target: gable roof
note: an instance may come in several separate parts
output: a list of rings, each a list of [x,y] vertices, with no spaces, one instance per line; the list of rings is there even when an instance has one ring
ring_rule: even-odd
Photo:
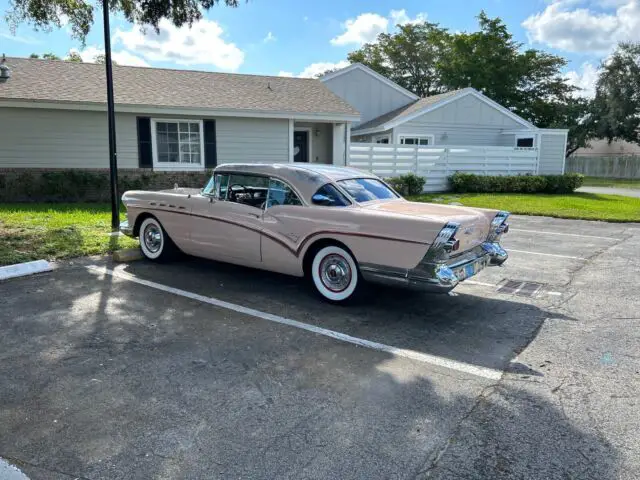
[[[516,114],[472,88],[467,88],[422,98],[408,105],[382,115],[352,129],[353,134],[373,133],[388,130],[443,106],[453,101],[468,95],[472,95],[488,105],[506,115],[526,128],[533,129],[537,129],[534,125],[520,117]]]
[[[332,92],[318,79],[293,78],[124,66],[114,65],[113,74],[116,110],[143,112],[146,108],[189,109],[215,114],[219,111],[232,112],[246,116],[305,116],[309,118],[341,118],[345,120],[359,120],[359,113],[350,105]],[[11,69],[11,78],[0,84],[0,101],[35,102],[48,102],[57,104],[98,106],[103,109],[106,104],[105,65],[39,59],[7,58],[7,64]]]
[[[321,82],[325,82],[334,78],[341,76],[354,70],[360,70],[382,82],[413,100],[418,100],[420,97],[408,90],[402,87],[388,78],[382,75],[368,67],[360,63],[354,63],[344,68],[320,77]]]

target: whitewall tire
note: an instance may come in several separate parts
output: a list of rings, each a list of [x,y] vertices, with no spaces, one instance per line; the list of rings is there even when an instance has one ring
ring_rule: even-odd
[[[150,260],[162,260],[167,257],[171,246],[171,242],[159,221],[153,217],[149,217],[142,221],[139,232],[139,238],[141,250],[144,256]]]
[[[332,302],[343,302],[352,298],[356,291],[360,280],[357,265],[355,260],[349,252],[342,248],[337,246],[328,246],[319,250],[315,255],[312,262],[310,274],[316,289],[323,298]]]

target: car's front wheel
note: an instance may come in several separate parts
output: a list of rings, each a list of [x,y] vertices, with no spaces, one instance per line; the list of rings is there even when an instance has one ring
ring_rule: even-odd
[[[175,247],[173,243],[166,233],[160,222],[154,217],[147,217],[140,226],[139,237],[141,250],[143,254],[147,259],[155,261],[162,261],[167,260],[172,256],[175,251]]]
[[[352,255],[346,250],[338,246],[326,246],[318,251],[314,256],[312,261],[310,274],[317,292],[324,298],[329,301],[339,303],[352,299],[355,295],[361,282],[356,262]]]

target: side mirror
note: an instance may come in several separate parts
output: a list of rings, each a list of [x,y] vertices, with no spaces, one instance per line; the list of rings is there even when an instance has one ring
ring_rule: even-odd
[[[321,194],[316,193],[312,197],[312,203],[319,205],[326,206],[330,206],[334,204],[334,199],[328,196]]]

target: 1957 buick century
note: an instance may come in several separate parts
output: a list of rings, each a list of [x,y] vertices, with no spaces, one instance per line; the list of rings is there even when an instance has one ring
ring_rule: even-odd
[[[121,232],[139,238],[142,252],[149,260],[164,260],[178,249],[187,254],[311,279],[318,293],[330,302],[341,302],[352,298],[364,281],[422,289],[434,292],[449,292],[460,282],[476,274],[489,265],[501,265],[508,256],[499,243],[501,235],[508,231],[508,212],[413,202],[404,199],[378,177],[355,169],[309,164],[231,164],[217,166],[208,184],[202,190],[177,188],[164,191],[127,191],[122,197],[127,210],[127,221],[121,225]]]

